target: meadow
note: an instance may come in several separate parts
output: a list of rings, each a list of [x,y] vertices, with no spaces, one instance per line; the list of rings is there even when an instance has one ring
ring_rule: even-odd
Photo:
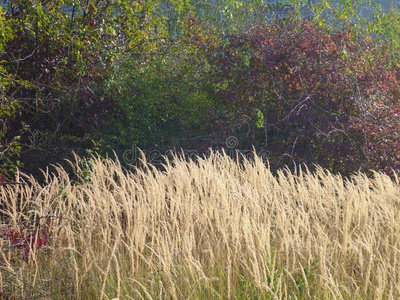
[[[117,161],[94,156],[84,164],[78,157],[72,163],[75,175],[71,175],[59,166],[54,173],[45,172],[45,181],[39,184],[34,177],[17,173],[16,181],[25,183],[16,185],[8,184],[0,186],[0,210],[3,220],[0,230],[0,299],[399,299],[400,295],[400,187],[398,178],[376,172],[370,178],[361,172],[346,179],[318,167],[313,173],[306,168],[294,170],[283,169],[274,174],[260,158],[246,159],[240,163],[221,153],[214,152],[209,157],[191,161],[176,157],[166,162],[162,171],[145,162],[132,170],[127,170]]]

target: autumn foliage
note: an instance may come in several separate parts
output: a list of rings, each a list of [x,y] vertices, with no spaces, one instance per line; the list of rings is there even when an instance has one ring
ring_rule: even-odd
[[[13,251],[18,253],[22,258],[25,263],[31,262],[35,263],[35,255],[37,251],[48,244],[49,238],[49,232],[50,220],[48,220],[44,226],[40,227],[37,225],[30,225],[27,229],[23,230],[8,229],[0,231],[0,237]]]
[[[0,27],[3,37],[0,42],[0,169],[11,180],[18,166],[28,173],[41,176],[40,169],[71,157],[72,151],[82,155],[99,151],[103,155],[116,151],[120,157],[133,146],[141,148],[159,147],[164,152],[182,147],[200,153],[209,149],[225,147],[227,138],[233,136],[238,139],[238,150],[255,148],[268,152],[272,167],[297,164],[318,164],[332,171],[347,174],[360,170],[381,170],[389,173],[400,168],[400,131],[398,121],[400,86],[399,58],[396,43],[395,12],[383,15],[364,28],[340,18],[332,25],[316,17],[306,21],[296,13],[266,22],[259,1],[248,1],[247,12],[238,0],[206,11],[195,1],[137,1],[115,0],[107,2],[77,1],[41,2],[36,5],[31,1],[7,1],[0,11]],[[249,11],[258,11],[257,16],[249,16]]]
[[[384,45],[379,45],[370,37],[361,35],[349,27],[329,29],[304,21],[287,21],[255,27],[243,35],[231,37],[228,43],[215,50],[212,46],[210,50],[210,62],[214,67],[211,75],[215,88],[215,96],[221,98],[229,109],[227,113],[229,121],[237,127],[246,126],[254,132],[253,140],[269,148],[276,162],[297,162],[318,163],[334,171],[349,171],[375,169],[388,171],[392,168],[399,170],[399,146],[400,139],[398,118],[399,108],[398,101],[400,93],[400,70],[391,63]],[[256,111],[261,111],[264,117],[264,128],[257,129],[255,125],[257,116]]]

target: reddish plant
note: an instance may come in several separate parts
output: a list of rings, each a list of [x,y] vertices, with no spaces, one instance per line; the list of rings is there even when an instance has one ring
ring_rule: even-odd
[[[252,139],[264,139],[263,147],[267,146],[276,162],[287,163],[291,161],[313,163],[317,163],[334,171],[349,172],[361,169],[387,170],[389,168],[398,168],[398,146],[400,142],[399,128],[396,117],[397,111],[396,104],[400,94],[400,74],[398,69],[391,64],[384,45],[379,45],[367,36],[362,36],[350,28],[334,29],[328,30],[308,22],[289,19],[286,23],[278,22],[254,28],[246,34],[231,37],[228,43],[215,49],[214,45],[210,46],[209,61],[212,66],[209,79],[214,88],[214,95],[223,101],[226,107],[225,116],[232,127],[248,127],[244,140],[251,137],[248,132],[254,132]],[[257,111],[261,111],[265,118],[264,127],[258,135],[256,125]],[[386,102],[385,109],[377,108],[377,102]],[[291,157],[289,161],[280,160],[283,157]]]
[[[32,253],[37,249],[39,249],[48,244],[49,240],[49,232],[50,220],[48,220],[45,225],[39,228],[34,226],[29,226],[28,230],[15,230],[11,229],[7,231],[0,234],[0,238],[8,241],[10,245],[11,249],[15,249],[22,252],[24,262],[29,263],[31,257],[34,264],[35,262]]]

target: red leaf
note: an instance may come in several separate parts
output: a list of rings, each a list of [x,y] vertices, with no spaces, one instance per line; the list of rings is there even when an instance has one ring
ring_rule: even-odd
[[[0,183],[5,183],[7,178],[6,177],[5,175],[1,174],[0,175]]]

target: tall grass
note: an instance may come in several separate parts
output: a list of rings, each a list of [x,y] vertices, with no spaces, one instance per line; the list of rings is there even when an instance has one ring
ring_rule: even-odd
[[[77,174],[86,174],[74,183],[64,169],[58,167],[56,174],[46,173],[46,184],[40,184],[33,178],[20,176],[25,185],[0,186],[1,212],[5,217],[0,230],[25,230],[31,225],[43,227],[50,220],[49,242],[43,247],[33,247],[28,263],[24,262],[21,251],[5,237],[1,240],[0,269],[0,298],[11,299],[280,299],[400,299],[400,187],[398,179],[392,180],[385,175],[376,173],[372,180],[361,173],[348,180],[319,168],[314,172],[299,169],[296,174],[283,170],[274,176],[259,158],[238,163],[223,154],[213,153],[210,157],[189,162],[178,158],[167,163],[164,171],[157,170],[147,163],[133,172],[124,171],[119,162],[93,157],[91,166],[84,170],[81,163],[73,163]]]

